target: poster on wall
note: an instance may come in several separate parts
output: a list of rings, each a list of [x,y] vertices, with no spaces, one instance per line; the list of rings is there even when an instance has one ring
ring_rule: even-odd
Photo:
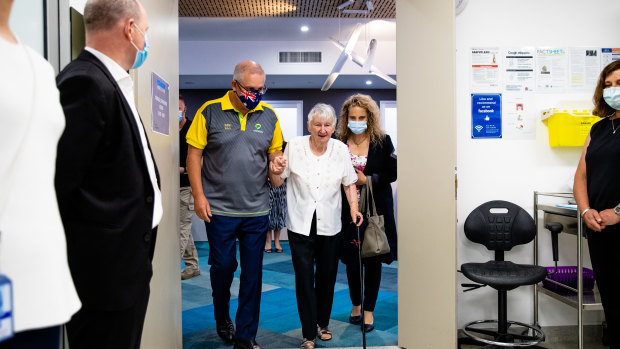
[[[567,87],[568,73],[568,56],[565,48],[536,48],[536,71],[537,89],[540,91],[547,91],[563,89]]]
[[[493,47],[495,48],[472,48],[471,53],[471,91],[477,92],[490,91],[499,91],[500,85],[499,58],[500,60],[499,48]]]
[[[502,93],[497,93],[475,94],[471,93],[472,117],[471,139],[488,138],[502,138],[502,111],[501,107]]]
[[[602,48],[601,51],[602,52],[601,57],[601,69],[608,65],[610,63],[617,60],[620,60],[620,48]]]
[[[534,59],[535,51],[533,48],[510,48],[505,50],[504,59],[504,91],[527,92],[534,90],[535,82],[535,77],[534,73],[535,63]]]
[[[169,135],[169,84],[162,78],[153,72],[151,73],[152,79],[152,99],[151,103],[152,107],[152,131],[165,135]]]
[[[569,55],[570,79],[570,87],[580,89],[594,90],[601,70],[601,61],[598,48],[569,48]]]
[[[536,125],[535,106],[532,98],[530,94],[520,93],[505,93],[502,97],[502,127],[503,139],[526,140],[534,140],[536,135]]]

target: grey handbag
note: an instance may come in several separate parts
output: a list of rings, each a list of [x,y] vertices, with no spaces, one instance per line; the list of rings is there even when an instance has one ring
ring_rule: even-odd
[[[390,252],[390,249],[385,231],[384,222],[384,216],[377,214],[372,185],[372,177],[367,176],[366,193],[365,197],[366,217],[368,225],[364,233],[364,235],[361,252],[361,256],[364,258],[386,254]]]

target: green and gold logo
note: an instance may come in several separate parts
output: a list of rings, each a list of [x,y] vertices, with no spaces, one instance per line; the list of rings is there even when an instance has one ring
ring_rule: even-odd
[[[260,130],[262,127],[262,125],[257,123],[256,125],[255,123],[255,129]]]

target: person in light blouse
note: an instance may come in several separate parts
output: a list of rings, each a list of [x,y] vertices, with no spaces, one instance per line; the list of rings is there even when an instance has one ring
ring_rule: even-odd
[[[310,110],[307,125],[310,135],[294,138],[289,142],[283,155],[286,162],[286,167],[279,180],[288,179],[287,195],[288,209],[288,235],[295,275],[297,304],[302,327],[303,340],[300,349],[313,349],[317,335],[322,340],[330,340],[332,335],[328,327],[332,305],[339,258],[341,221],[341,193],[340,186],[342,185],[350,206],[350,219],[360,225],[363,219],[358,207],[355,183],[358,177],[352,165],[346,144],[331,137],[336,128],[337,120],[334,109],[330,105],[319,103]]]

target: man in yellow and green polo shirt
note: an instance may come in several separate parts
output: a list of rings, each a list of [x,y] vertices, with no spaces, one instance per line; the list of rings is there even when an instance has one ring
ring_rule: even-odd
[[[214,312],[218,335],[228,343],[234,342],[234,349],[260,348],[256,343],[255,338],[258,327],[262,281],[262,259],[268,225],[269,203],[267,177],[278,178],[286,166],[281,151],[283,140],[278,118],[272,107],[260,101],[265,91],[265,73],[258,63],[244,60],[235,67],[231,90],[221,98],[206,102],[197,112],[186,137],[188,146],[187,168],[194,198],[194,208],[197,215],[205,222],[210,249],[209,254],[210,276],[213,293]],[[236,320],[236,331],[229,314],[230,288],[237,265],[236,256],[236,242],[238,238],[242,269]]]

